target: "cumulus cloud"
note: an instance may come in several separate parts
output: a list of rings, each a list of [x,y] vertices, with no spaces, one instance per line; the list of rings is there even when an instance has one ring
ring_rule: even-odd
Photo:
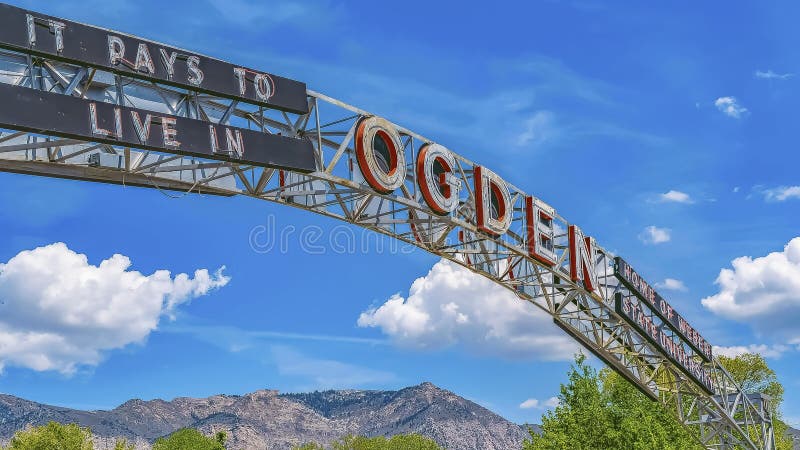
[[[800,320],[800,237],[796,237],[789,242],[781,252],[774,252],[762,257],[743,256],[732,260],[732,268],[723,268],[716,280],[719,290],[717,294],[704,298],[701,303],[712,312],[723,317],[749,324],[760,334],[772,336],[782,339],[787,339],[789,343],[800,343],[800,329],[797,325]]]
[[[794,73],[778,73],[771,70],[762,71],[758,69],[754,74],[755,78],[766,79],[774,79],[785,80],[794,76]]]
[[[771,189],[756,188],[764,197],[767,202],[780,202],[792,199],[800,199],[800,186],[779,186],[781,187],[769,188]]]
[[[760,354],[765,358],[775,359],[780,358],[783,354],[792,348],[788,346],[779,344],[777,345],[751,344],[746,346],[731,346],[727,347],[723,346],[713,346],[713,353],[717,355],[728,356],[726,357],[734,358],[743,354],[750,353]]]
[[[671,190],[667,192],[659,195],[659,200],[662,202],[667,202],[684,203],[689,204],[694,203],[693,199],[691,198],[689,194],[679,191]]]
[[[403,347],[418,349],[440,349],[457,345],[474,353],[497,355],[509,358],[555,360],[570,360],[579,347],[574,341],[554,325],[547,315],[530,304],[519,299],[511,292],[489,280],[447,260],[441,260],[434,265],[427,275],[414,281],[406,298],[396,293],[378,307],[370,308],[362,313],[357,322],[360,327],[377,327],[397,344]]]
[[[652,225],[645,228],[638,236],[640,240],[646,244],[650,244],[655,245],[671,241],[671,230],[666,228],[660,228],[656,226]]]
[[[519,408],[524,409],[548,409],[557,407],[561,403],[557,397],[551,397],[543,402],[535,398],[531,398],[526,400],[519,405]]]
[[[717,98],[714,104],[719,110],[730,117],[737,118],[741,118],[744,114],[748,112],[747,108],[740,105],[735,97],[729,96],[724,97]]]
[[[667,278],[661,282],[656,282],[655,287],[660,289],[676,291],[686,291],[688,290],[684,283],[680,280],[675,279],[671,278]]]
[[[67,374],[73,373],[79,365],[97,365],[102,359],[104,351],[121,348],[129,344],[142,342],[157,326],[162,316],[172,317],[178,306],[227,284],[230,279],[222,274],[223,266],[213,275],[205,269],[196,270],[193,277],[183,273],[172,277],[168,270],[158,270],[148,276],[129,269],[132,263],[128,257],[116,253],[96,266],[89,263],[86,256],[72,251],[63,243],[56,243],[20,253],[0,265],[0,370],[6,364],[40,371],[57,371]]]

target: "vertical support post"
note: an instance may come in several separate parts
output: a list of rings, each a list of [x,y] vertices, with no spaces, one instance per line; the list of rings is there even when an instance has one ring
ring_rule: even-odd
[[[124,89],[122,81],[122,77],[119,75],[114,75],[117,98],[116,101],[119,106],[124,106]]]
[[[30,55],[26,55],[26,59],[28,67],[28,71],[30,80],[31,88],[37,90],[41,90],[41,78],[36,66],[34,58]]]
[[[318,170],[324,170],[324,157],[321,131],[320,126],[321,126],[319,108],[319,103],[317,97],[312,97],[313,101],[313,105],[315,118],[315,130],[317,141],[317,148]]]

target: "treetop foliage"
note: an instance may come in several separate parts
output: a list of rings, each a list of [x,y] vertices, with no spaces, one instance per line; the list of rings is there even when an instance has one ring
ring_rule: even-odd
[[[224,443],[227,435],[223,432],[217,433],[215,437],[211,438],[204,435],[199,430],[187,428],[179,430],[165,438],[160,438],[153,444],[153,450],[225,450]]]
[[[531,438],[522,445],[525,450],[561,450],[617,449],[646,450],[656,449],[673,450],[684,450],[699,449],[689,434],[666,410],[643,394],[614,372],[604,369],[599,372],[587,364],[585,355],[578,354],[568,374],[568,382],[561,386],[559,397],[560,405],[542,417],[542,435],[530,431]]]
[[[330,450],[442,450],[434,441],[430,439],[417,434],[406,434],[402,435],[396,435],[389,438],[381,436],[375,437],[351,436],[346,436],[338,440],[331,444]],[[324,446],[314,443],[309,443],[295,447],[294,450],[325,450]]]
[[[689,430],[681,426],[670,410],[653,401],[616,373],[607,368],[597,371],[587,364],[585,356],[579,353],[568,374],[568,382],[561,386],[559,397],[560,405],[542,417],[542,431],[540,435],[530,430],[530,439],[523,444],[524,450],[556,450],[623,449],[639,450],[662,449],[669,450],[702,449]],[[777,450],[792,450],[792,444],[786,433],[787,426],[780,420],[779,409],[783,396],[783,388],[773,370],[769,368],[762,356],[755,354],[744,354],[735,358],[719,357],[719,361],[747,393],[760,392],[771,396]]]
[[[55,422],[49,422],[47,425],[20,430],[12,438],[6,450],[93,450],[93,444],[91,432],[88,428],[82,428],[75,424],[62,424]]]
[[[768,366],[764,357],[758,354],[746,353],[733,358],[722,356],[717,357],[720,362],[740,386],[745,393],[763,393],[770,397],[773,417],[773,424],[776,443],[776,450],[790,450],[794,448],[791,438],[786,433],[789,427],[781,419],[780,407],[783,401],[784,389],[782,385],[778,380],[775,372]]]
[[[90,429],[81,427],[75,424],[63,424],[50,421],[47,425],[20,430],[12,438],[6,450],[95,450]],[[210,438],[193,429],[182,429],[165,438],[160,438],[154,445],[153,450],[225,450],[224,444],[226,437],[224,432],[217,433],[216,438]],[[118,440],[114,446],[114,450],[134,450],[135,445],[124,440]]]

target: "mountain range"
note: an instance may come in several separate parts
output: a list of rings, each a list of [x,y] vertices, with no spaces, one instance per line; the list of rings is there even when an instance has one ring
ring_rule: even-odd
[[[452,450],[496,450],[519,449],[527,435],[527,427],[512,423],[483,407],[430,383],[394,391],[343,390],[294,394],[281,394],[273,390],[263,390],[240,396],[218,395],[206,398],[177,398],[171,401],[157,400],[130,400],[112,410],[84,411],[46,405],[7,395],[0,395],[0,442],[6,443],[16,431],[29,425],[41,425],[51,421],[74,423],[90,427],[95,436],[95,448],[100,450],[111,449],[116,438],[124,438],[135,443],[138,449],[147,449],[154,440],[185,427],[197,428],[208,435],[222,430],[228,432],[228,449],[289,449],[293,446],[311,441],[326,444],[348,434],[371,436],[418,433],[433,439],[445,448]]]
[[[262,390],[244,395],[218,395],[206,398],[177,398],[171,401],[131,399],[113,410],[84,411],[36,403],[9,395],[0,394],[0,443],[5,445],[16,431],[31,425],[43,425],[50,421],[73,423],[92,428],[96,450],[112,450],[116,439],[124,438],[136,445],[137,450],[149,450],[152,442],[181,428],[196,428],[208,435],[224,430],[229,436],[227,448],[231,450],[258,449],[283,450],[312,441],[325,445],[347,434],[371,436],[416,433],[429,437],[448,450],[499,450],[520,449],[530,427],[538,433],[538,425],[517,425],[475,403],[429,383],[422,384],[395,391],[346,390],[281,394],[273,390]],[[800,449],[800,431],[790,428],[789,433],[795,443],[794,449]]]

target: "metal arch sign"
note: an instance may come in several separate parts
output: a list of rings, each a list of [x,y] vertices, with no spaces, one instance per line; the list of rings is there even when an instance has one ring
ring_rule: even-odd
[[[241,78],[236,66],[140,39],[0,4],[0,48],[0,65],[0,126],[22,131],[0,134],[0,171],[68,178],[227,195],[242,195],[300,208],[388,235],[458,263],[504,287],[548,313],[556,324],[650,397],[669,406],[685,426],[700,426],[699,441],[710,449],[735,441],[750,449],[768,449],[772,430],[768,402],[753,402],[714,359],[705,362],[703,347],[688,329],[664,320],[650,307],[649,291],[631,274],[615,273],[613,257],[546,203],[516,188],[497,174],[417,134],[354,107],[310,90],[281,100],[279,77],[247,69]],[[100,56],[90,61],[75,60],[73,27],[86,27],[96,39],[81,45],[91,46]],[[220,120],[191,119],[190,108],[220,108],[219,97],[232,100]],[[142,97],[110,102],[115,82],[118,94],[127,83],[141,90]],[[92,68],[115,81],[90,88]],[[228,126],[231,113],[246,123],[245,127]],[[183,109],[174,107],[165,95],[182,97]],[[762,427],[758,439],[744,431]],[[616,308],[616,294],[629,301]],[[220,85],[207,84],[220,73]]]
[[[75,64],[83,64],[96,68],[148,80],[300,114],[308,113],[305,84],[294,80],[236,65],[173,47],[121,33],[46,15],[5,4],[0,4],[0,47],[40,55]]]
[[[597,264],[599,249],[594,239],[585,235],[578,226],[570,223],[565,231],[569,263],[564,268],[557,259],[555,248],[558,232],[554,223],[555,211],[551,206],[514,188],[496,173],[483,165],[475,165],[469,174],[457,172],[456,155],[443,146],[428,141],[415,155],[407,150],[399,129],[385,119],[363,115],[355,125],[353,138],[355,160],[366,185],[377,194],[390,195],[406,187],[409,177],[414,179],[427,215],[443,217],[452,215],[463,203],[463,193],[469,191],[474,198],[470,219],[477,232],[492,239],[503,240],[516,220],[525,222],[521,233],[526,255],[538,264],[562,273],[573,283],[598,298],[601,284]],[[58,136],[242,163],[306,173],[317,170],[312,143],[309,139],[276,135],[109,103],[17,86],[3,85],[0,89],[0,100],[5,106],[0,113],[0,125],[12,129],[36,132],[44,130]],[[64,62],[93,67],[134,78],[161,82],[263,106],[301,113],[308,111],[304,84],[130,36],[6,5],[0,5],[0,46],[33,55],[45,55]],[[426,241],[418,227],[412,225],[415,240]],[[630,288],[639,293],[627,278],[619,278]]]
[[[361,112],[333,158],[332,166],[346,154],[350,159],[350,177],[338,185],[359,190],[358,198],[343,200],[335,194],[332,203],[355,205],[346,217],[354,222],[374,208],[377,224],[386,213],[370,203],[373,198],[402,200],[414,240],[420,246],[441,255],[440,231],[425,232],[426,224],[451,221],[459,226],[459,245],[467,248],[475,241],[476,254],[484,242],[494,246],[501,257],[485,262],[471,260],[467,251],[463,263],[478,272],[494,271],[491,276],[511,287],[521,278],[535,276],[520,269],[528,263],[547,270],[556,289],[573,289],[602,303],[609,300],[609,280],[616,276],[625,288],[652,302],[648,289],[627,271],[614,273],[601,263],[611,256],[574,224],[557,227],[555,210],[546,203],[519,190],[485,166],[472,164],[464,170],[465,159],[438,144],[425,140],[417,151],[408,143],[416,136],[384,119]],[[322,160],[321,147],[326,144],[317,122],[316,141],[291,127],[284,136],[125,106],[3,83],[0,88],[0,127],[198,157],[239,164],[283,169],[291,173],[305,173],[313,187],[292,195],[295,184],[281,170],[278,195],[287,194],[287,202],[294,202],[291,195],[314,199],[328,187],[314,188],[313,181],[325,181],[333,191],[334,179]],[[308,112],[306,85],[140,39],[0,4],[0,46],[23,53],[96,68],[130,78],[148,80],[228,98],[245,103],[304,114]],[[622,307],[603,305],[614,312],[707,393],[714,392],[713,380],[694,370],[712,355],[685,326],[669,336],[683,348],[684,341],[696,353],[670,354],[667,341],[654,340],[649,325]],[[601,352],[594,352],[611,366],[623,371]],[[643,390],[647,387],[633,376],[625,376]],[[255,186],[264,186],[272,175],[264,175]],[[235,166],[241,178],[242,166]],[[575,333],[557,321],[568,332]]]

